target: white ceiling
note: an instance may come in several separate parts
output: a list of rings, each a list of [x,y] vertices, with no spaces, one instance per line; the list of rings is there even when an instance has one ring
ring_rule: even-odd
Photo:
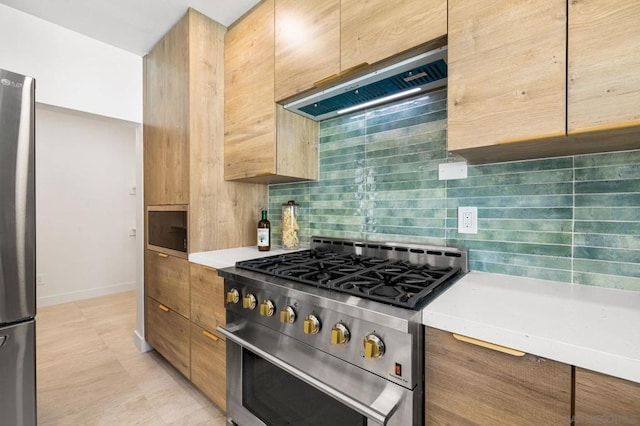
[[[184,14],[189,6],[227,27],[260,1],[258,0],[0,0],[0,3],[122,49],[142,56],[150,50]]]

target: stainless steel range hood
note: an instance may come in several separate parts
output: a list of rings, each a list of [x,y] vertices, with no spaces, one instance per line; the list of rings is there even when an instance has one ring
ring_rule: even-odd
[[[336,85],[300,99],[284,104],[284,108],[312,119],[317,122],[371,106],[379,105],[399,99],[445,86],[447,82],[447,50],[446,46],[410,58],[359,77]]]

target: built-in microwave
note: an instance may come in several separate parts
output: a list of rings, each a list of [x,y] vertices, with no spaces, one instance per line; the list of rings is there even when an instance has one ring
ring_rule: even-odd
[[[146,210],[147,217],[146,224],[147,229],[146,236],[146,248],[171,255],[187,258],[188,249],[188,206],[184,205],[164,205],[162,206],[148,206]]]

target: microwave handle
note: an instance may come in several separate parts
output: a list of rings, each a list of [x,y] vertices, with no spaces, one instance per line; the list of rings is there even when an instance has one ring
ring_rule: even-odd
[[[399,400],[394,401],[390,408],[385,414],[337,390],[291,365],[266,352],[235,334],[230,330],[222,326],[218,326],[216,330],[232,342],[249,350],[297,378],[305,382],[368,418],[382,425],[386,425],[388,421],[397,408]],[[232,323],[227,326],[233,330],[234,326]]]

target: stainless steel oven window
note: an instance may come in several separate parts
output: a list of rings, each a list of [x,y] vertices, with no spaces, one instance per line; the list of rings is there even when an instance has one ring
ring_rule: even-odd
[[[326,426],[363,426],[367,425],[367,419],[362,415],[279,368],[250,351],[243,348],[242,353],[242,405],[267,425],[285,426],[289,425]]]

